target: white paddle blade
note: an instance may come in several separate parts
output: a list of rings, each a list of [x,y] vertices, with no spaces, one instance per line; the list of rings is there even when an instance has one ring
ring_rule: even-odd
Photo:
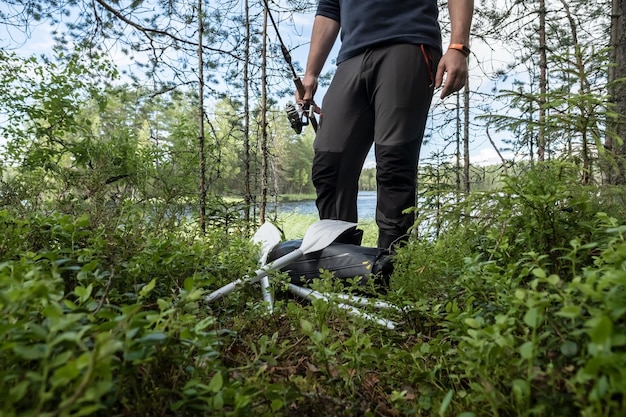
[[[259,261],[262,266],[267,262],[267,257],[272,248],[282,241],[280,230],[276,226],[269,222],[265,222],[259,228],[252,237],[252,241],[256,244],[261,244],[261,256]]]
[[[338,220],[323,219],[316,222],[309,226],[304,236],[300,249],[304,255],[306,254],[324,249],[328,246],[344,232],[358,224],[355,223]]]
[[[264,222],[259,228],[252,237],[252,241],[257,244],[261,243],[261,255],[259,261],[260,265],[263,266],[267,263],[267,258],[272,248],[282,241],[280,232],[276,226],[269,222]],[[265,275],[261,280],[261,288],[264,300],[268,306],[269,313],[273,313],[273,305],[274,301],[271,292],[269,278]]]

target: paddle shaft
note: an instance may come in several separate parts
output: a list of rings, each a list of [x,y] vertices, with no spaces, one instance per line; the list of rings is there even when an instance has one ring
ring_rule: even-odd
[[[289,253],[258,269],[255,273],[256,274],[253,278],[247,277],[236,280],[224,286],[205,297],[207,302],[213,302],[234,291],[237,287],[246,283],[251,284],[257,282],[268,275],[271,270],[279,269],[290,264],[292,262],[300,258],[304,253],[301,249],[297,249]]]
[[[344,303],[337,303],[336,305],[340,308],[347,311],[350,314],[371,321],[388,329],[393,330],[396,328],[396,323],[390,320],[380,318],[362,311],[355,307]],[[287,289],[296,295],[311,301],[315,299],[321,299],[326,302],[330,302],[329,298],[320,292],[307,288],[300,287],[293,284],[289,284]]]

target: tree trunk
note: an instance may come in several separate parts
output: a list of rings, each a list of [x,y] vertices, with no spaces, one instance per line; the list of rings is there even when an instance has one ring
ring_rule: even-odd
[[[626,7],[626,0],[612,0],[612,7],[610,41],[611,45],[611,64],[609,68],[609,89],[611,100],[614,105],[617,116],[610,124],[605,142],[605,147],[608,155],[605,164],[605,171],[606,179],[609,184],[620,185],[626,184],[626,144],[624,140],[626,136],[626,83],[622,81],[626,76],[626,32],[624,11]]]
[[[259,215],[259,219],[261,224],[265,223],[268,189],[268,178],[269,166],[268,162],[269,158],[267,130],[267,38],[268,16],[268,11],[266,7],[264,11],[262,47],[261,83],[261,154],[261,193]]]
[[[455,188],[457,195],[457,200],[460,200],[461,186],[461,153],[460,149],[461,137],[461,118],[460,114],[461,108],[460,98],[461,94],[458,90],[456,93],[456,129],[455,136],[456,148],[455,155],[456,165],[455,174],[456,172],[455,181]]]
[[[592,93],[587,87],[585,67],[581,49],[578,38],[578,31],[575,19],[571,13],[569,5],[566,0],[560,0],[566,14],[570,27],[572,38],[574,44],[575,62],[575,69],[578,76],[579,85],[579,93],[582,95],[591,95]],[[588,122],[584,121],[580,126],[582,145],[582,149],[583,169],[581,181],[582,185],[588,185],[590,181],[591,169],[591,158],[588,139]],[[586,105],[582,102],[579,104],[580,116],[588,113],[584,107]],[[571,148],[571,139],[569,145]]]
[[[244,119],[244,130],[243,134],[244,146],[244,190],[245,220],[248,225],[250,221],[250,209],[252,205],[250,161],[251,161],[250,146],[250,119],[249,88],[249,73],[250,51],[250,40],[251,34],[249,1],[245,0],[245,29],[246,33],[243,70]]]
[[[539,124],[537,156],[538,161],[541,162],[545,160],[546,146],[546,112],[545,107],[547,92],[547,56],[546,23],[546,16],[547,12],[545,0],[540,0],[539,5],[539,48],[540,60],[539,64],[540,68],[540,77],[539,84],[540,88],[539,107]]]
[[[204,28],[203,19],[202,0],[198,0],[198,78],[199,83],[198,92],[199,140],[199,165],[200,170],[199,189],[199,214],[200,228],[203,234],[206,232],[206,197],[207,193],[206,178],[205,136],[204,113],[204,82],[203,39]]]
[[[469,138],[470,100],[469,71],[467,76],[464,91],[464,127],[463,131],[464,141],[464,178],[465,182],[464,187],[464,192],[470,194],[470,185],[471,181],[470,176],[470,161]]]

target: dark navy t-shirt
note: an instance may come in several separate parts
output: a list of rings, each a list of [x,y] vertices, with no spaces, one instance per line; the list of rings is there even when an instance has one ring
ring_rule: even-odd
[[[441,34],[438,22],[437,0],[319,0],[316,14],[332,19],[340,23],[342,44],[337,59],[337,64],[363,52],[368,48],[380,45],[401,43],[420,44],[425,44],[441,50]]]

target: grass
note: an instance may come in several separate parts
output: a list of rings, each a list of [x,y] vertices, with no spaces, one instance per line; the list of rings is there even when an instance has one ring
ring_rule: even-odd
[[[280,202],[295,202],[304,201],[315,200],[316,196],[315,194],[283,194],[278,196],[277,200]],[[236,203],[243,202],[243,198],[240,196],[224,196],[222,199],[228,203]],[[275,196],[268,196],[268,201],[271,202],[275,201]]]
[[[308,227],[319,219],[317,215],[304,215],[296,213],[290,213],[286,214],[281,214],[274,224],[283,232],[285,240],[299,239],[303,237]],[[364,235],[362,245],[369,247],[375,247],[377,243],[377,239],[378,233],[376,223],[373,221],[362,221],[358,223],[358,228],[364,230]]]

